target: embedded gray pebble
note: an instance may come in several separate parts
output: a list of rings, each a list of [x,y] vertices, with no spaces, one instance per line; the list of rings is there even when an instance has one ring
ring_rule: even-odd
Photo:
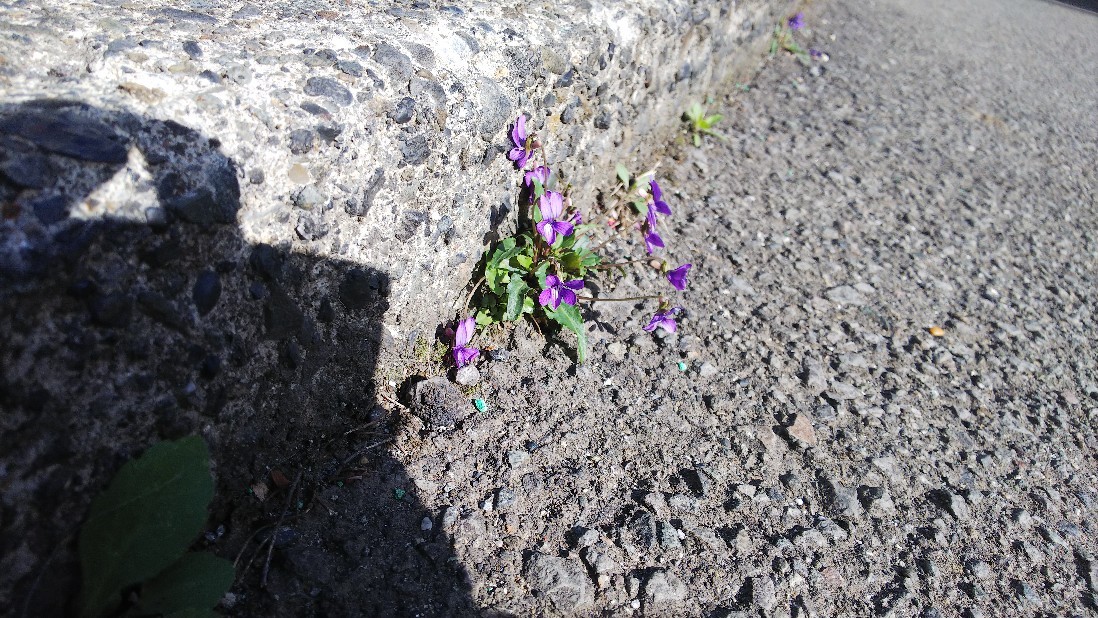
[[[657,571],[649,577],[644,586],[644,594],[647,602],[657,606],[675,603],[686,599],[688,592],[686,584],[676,575],[667,571]]]
[[[353,97],[351,93],[348,89],[332,78],[320,77],[310,77],[306,82],[304,89],[305,94],[324,98],[340,106],[345,106],[350,105],[353,101]]]
[[[393,110],[389,112],[389,117],[395,122],[399,124],[406,123],[412,119],[415,106],[415,100],[410,97],[404,97],[396,104]]]
[[[525,577],[531,589],[536,590],[548,598],[557,610],[566,614],[576,612],[585,608],[593,602],[594,597],[589,578],[583,566],[576,561],[542,554],[534,554],[528,561],[525,571]]]
[[[441,377],[435,377],[419,382],[414,386],[411,405],[411,411],[419,417],[431,428],[449,428],[459,423],[472,413],[472,406],[468,399],[449,381]]]
[[[208,270],[199,274],[193,287],[193,299],[199,315],[205,315],[211,311],[217,303],[220,297],[222,289],[220,278],[217,272]]]

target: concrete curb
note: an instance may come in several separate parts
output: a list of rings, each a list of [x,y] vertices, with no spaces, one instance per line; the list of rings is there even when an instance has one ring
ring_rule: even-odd
[[[529,114],[531,127],[545,136],[550,160],[573,186],[576,204],[589,204],[611,183],[615,161],[647,166],[680,128],[680,111],[757,61],[773,25],[792,4],[786,0],[695,2],[665,0],[624,3],[582,0],[532,3],[507,2],[397,3],[278,2],[262,0],[181,11],[176,2],[125,3],[29,3],[6,9],[0,51],[0,88],[8,105],[36,99],[74,99],[114,114],[100,120],[113,125],[119,113],[177,123],[208,139],[231,163],[240,185],[239,211],[201,224],[236,224],[249,244],[268,243],[282,250],[354,262],[388,275],[391,285],[386,323],[392,336],[402,337],[451,318],[494,229],[513,225],[518,174],[506,158],[508,127],[518,113]],[[130,153],[126,172],[113,175],[79,208],[84,216],[146,221],[159,196],[142,180],[142,160]],[[29,207],[7,222],[4,253],[64,222],[53,216],[43,219]],[[37,199],[38,194],[21,185],[3,196],[14,201]],[[196,186],[217,183],[200,177],[189,181]]]

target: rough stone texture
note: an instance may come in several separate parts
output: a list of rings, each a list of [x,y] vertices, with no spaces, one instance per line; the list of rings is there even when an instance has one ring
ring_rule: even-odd
[[[526,578],[531,589],[545,595],[557,610],[566,614],[570,614],[580,611],[589,605],[593,599],[591,582],[582,565],[574,560],[537,554],[530,559],[526,569]]]
[[[181,10],[176,2],[153,1],[134,4],[26,2],[5,9],[0,46],[2,103],[65,98],[106,110],[178,123],[215,141],[236,175],[252,169],[252,182],[242,183],[238,213],[218,209],[217,196],[198,191],[159,201],[180,219],[238,224],[244,239],[324,258],[353,261],[388,277],[393,283],[387,327],[398,338],[451,318],[493,231],[513,225],[519,177],[506,159],[510,123],[523,112],[549,145],[549,160],[574,185],[576,203],[592,203],[599,191],[612,185],[615,161],[650,167],[675,130],[687,101],[702,98],[754,60],[788,0],[721,1],[699,10],[686,0],[525,2],[461,0],[441,6],[419,3],[280,2],[261,0],[249,3],[199,3]],[[81,156],[123,164],[129,174],[141,175],[149,160],[127,160],[130,145],[114,140],[116,116],[97,129],[96,151]],[[101,200],[85,216],[135,217],[110,205],[130,201],[152,208],[158,200],[134,187],[116,181],[100,189]],[[44,203],[33,208],[41,221],[20,217],[0,248],[0,258],[9,259],[26,236],[64,216]],[[19,157],[7,165],[6,175],[29,187],[41,183],[41,165]],[[291,201],[314,212],[287,218]],[[58,142],[52,151],[63,154],[75,144]]]
[[[20,107],[73,130],[20,137],[0,148],[5,234],[37,221],[0,292],[0,595],[16,613],[61,616],[80,585],[73,538],[91,499],[123,463],[159,439],[200,432],[211,445],[218,494],[196,548],[248,563],[218,610],[226,615],[551,616],[560,611],[545,591],[555,573],[593,596],[577,615],[709,616],[945,616],[1090,615],[1098,584],[1096,343],[1096,142],[1092,139],[1095,87],[1098,17],[1033,0],[836,1],[812,3],[802,41],[832,55],[825,65],[776,56],[748,85],[713,102],[729,141],[672,149],[660,170],[674,214],[665,225],[668,258],[694,263],[675,336],[643,333],[652,304],[596,304],[589,308],[590,362],[574,368],[563,339],[545,338],[527,323],[499,333],[481,332],[480,384],[458,391],[469,414],[458,431],[425,431],[404,388],[445,371],[436,353],[379,327],[390,280],[361,264],[301,253],[297,241],[255,245],[222,215],[275,172],[227,162],[212,137],[152,117],[78,106]],[[319,188],[305,211],[286,193],[286,226],[347,207]],[[685,599],[648,604],[645,586],[661,571],[685,585]],[[640,266],[610,281],[627,295],[649,293],[659,273]],[[207,271],[216,273],[222,290],[208,314],[200,315],[193,286]],[[375,55],[397,71],[412,70],[412,48],[400,44],[407,60],[375,51],[354,60],[367,78]],[[787,432],[800,414],[811,415],[817,446],[802,449]],[[415,377],[375,362],[378,350],[419,358]],[[302,473],[301,506],[278,525],[291,479]],[[112,200],[105,180],[136,185],[144,199]],[[211,87],[250,79],[239,67],[201,77]],[[429,210],[406,212],[400,234],[423,233]],[[186,57],[211,62],[216,45],[197,35]],[[124,174],[116,146],[128,143],[145,163]],[[550,579],[525,576],[533,555],[551,558]],[[401,181],[379,181],[373,165],[362,168],[379,196]],[[267,587],[258,585],[268,541],[274,549]],[[827,298],[842,285],[856,290],[860,304]],[[301,61],[317,70],[334,60],[321,49]],[[317,119],[336,107],[320,101],[300,108]],[[143,53],[139,40],[112,46],[110,54]],[[721,369],[704,380],[693,370],[706,361]],[[628,242],[615,242],[611,255],[629,255]],[[339,58],[339,75],[359,71]],[[259,8],[233,7],[244,18]]]

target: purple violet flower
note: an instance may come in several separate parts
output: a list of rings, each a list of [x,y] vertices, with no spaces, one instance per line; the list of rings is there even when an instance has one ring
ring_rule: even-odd
[[[558,234],[565,236],[571,235],[575,227],[567,221],[560,219],[563,215],[563,197],[559,192],[547,191],[545,195],[541,196],[539,206],[543,220],[536,225],[537,230],[550,246],[554,243]]]
[[[569,221],[574,225],[572,226],[578,226],[583,224],[583,219],[582,215],[579,211],[575,211]]]
[[[797,14],[790,18],[787,23],[788,26],[791,30],[796,31],[800,30],[805,26],[804,16],[803,12],[798,12]]]
[[[528,187],[532,186],[533,182],[536,178],[543,188],[547,185],[551,170],[544,166],[536,166],[533,170],[526,172],[524,179],[525,185]]]
[[[649,255],[653,254],[656,248],[664,248],[664,242],[660,236],[654,230],[650,229],[645,236],[645,243],[647,252]]]
[[[466,347],[470,341],[475,331],[475,319],[471,316],[459,322],[455,333],[453,349],[452,353],[456,366],[460,368],[474,361],[480,354],[480,349],[473,347]]]
[[[526,146],[527,137],[526,124],[524,115],[519,115],[516,120],[515,125],[511,133],[511,137],[515,147],[509,151],[508,158],[513,161],[518,169],[524,169],[532,154]]]
[[[683,311],[682,307],[675,306],[663,311],[658,311],[653,315],[648,324],[642,329],[648,332],[652,332],[657,328],[661,328],[670,333],[676,332],[677,328],[675,317]]]
[[[576,279],[564,282],[558,277],[554,275],[547,275],[545,283],[546,287],[539,296],[539,301],[540,305],[544,306],[552,304],[552,310],[557,310],[562,302],[571,305],[575,305],[577,301],[576,291],[584,289],[584,281],[581,279]]]
[[[655,179],[650,182],[650,187],[653,199],[653,203],[649,207],[649,212],[653,212],[653,206],[655,212],[660,214],[669,216],[672,214],[671,210],[666,202],[662,200],[662,191]]]
[[[677,268],[672,270],[667,273],[667,278],[674,288],[680,291],[684,291],[686,283],[686,277],[688,272],[693,265],[689,263],[686,263]]]

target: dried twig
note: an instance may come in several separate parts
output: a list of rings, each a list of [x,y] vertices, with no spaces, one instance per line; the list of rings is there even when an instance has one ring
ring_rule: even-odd
[[[482,276],[474,285],[467,298],[464,304],[463,316],[468,314],[469,304],[473,296],[481,284],[486,279]]]
[[[376,447],[392,442],[393,438],[387,438],[387,439],[371,444],[361,448],[356,451],[342,462],[340,467],[341,469],[357,458]]]
[[[359,431],[369,428],[378,424],[388,419],[389,415],[387,412],[384,417],[376,419],[359,426],[346,431],[343,435],[346,436]]]
[[[398,406],[403,409],[407,409],[407,406],[406,406],[397,400],[379,391],[378,390],[377,395]]]
[[[295,494],[302,477],[304,471],[299,471],[291,488],[285,504],[274,531],[271,536],[260,584],[262,588],[266,588],[267,579],[274,548],[274,538],[285,519],[293,500]]]

